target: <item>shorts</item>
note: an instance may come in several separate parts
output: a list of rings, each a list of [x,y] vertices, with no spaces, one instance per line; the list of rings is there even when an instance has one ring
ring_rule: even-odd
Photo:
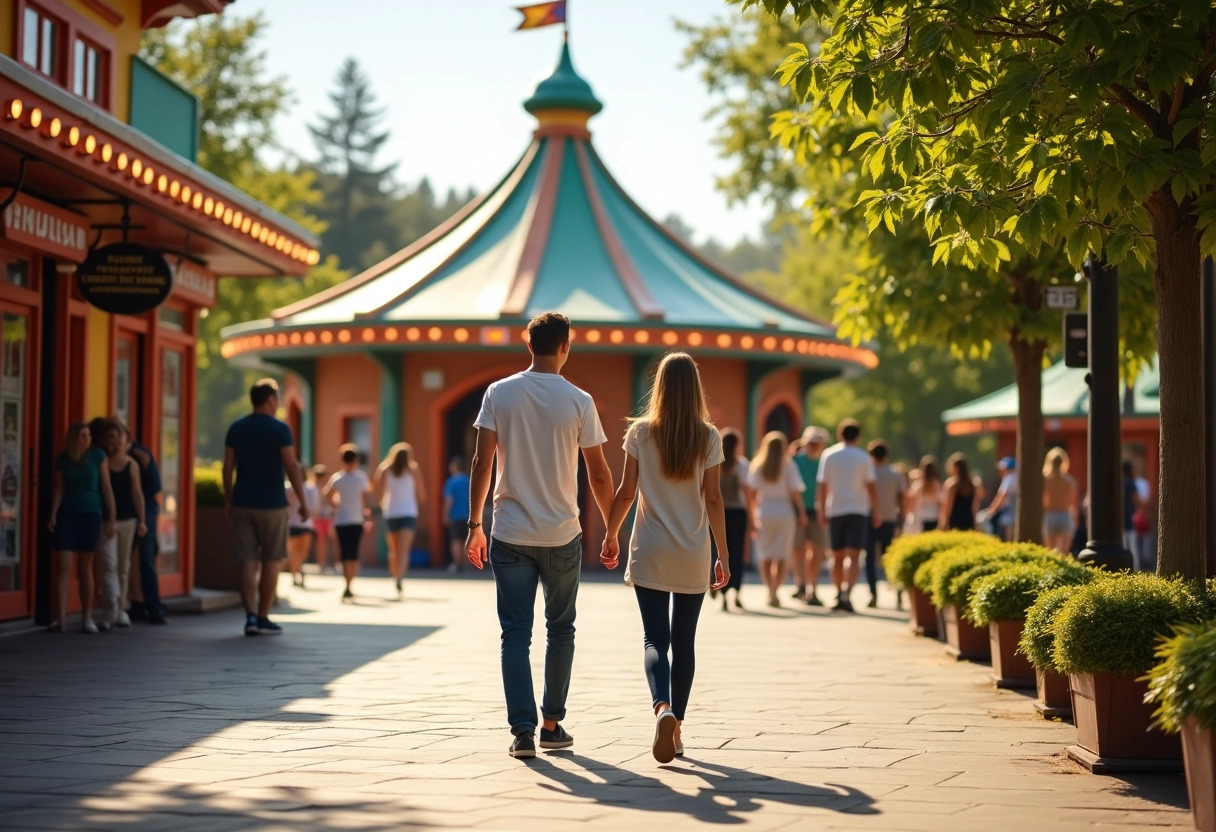
[[[315,536],[315,529],[304,527],[289,527],[288,534],[289,538],[295,538],[307,535]]]
[[[871,525],[869,516],[859,514],[848,514],[829,517],[829,524],[830,550],[837,551],[848,549],[865,549]]]
[[[331,517],[317,517],[313,519],[316,536],[327,539],[331,534],[333,530],[333,522]]]
[[[357,524],[340,524],[335,526],[340,550],[340,557],[342,561],[357,561],[359,557],[359,550],[364,528],[362,523]]]
[[[813,544],[823,548],[826,544],[826,529],[818,519],[816,510],[807,510],[808,521],[805,526],[799,526],[796,533],[794,549],[795,553],[803,552],[808,544]]]
[[[417,518],[412,516],[405,517],[394,517],[386,518],[386,528],[388,532],[394,533],[406,530],[412,531],[417,529]]]
[[[239,563],[264,562],[285,559],[290,512],[288,508],[259,509],[234,507],[232,511],[232,530],[234,555]]]
[[[467,517],[464,519],[453,519],[449,520],[449,529],[450,541],[464,542],[467,538],[469,533]]]
[[[62,511],[57,514],[52,548],[58,551],[91,553],[96,549],[100,538],[102,521],[100,513],[87,513]]]
[[[1045,512],[1043,519],[1044,534],[1048,536],[1053,536],[1071,533],[1073,531],[1071,513],[1067,510],[1063,511],[1051,511]]]

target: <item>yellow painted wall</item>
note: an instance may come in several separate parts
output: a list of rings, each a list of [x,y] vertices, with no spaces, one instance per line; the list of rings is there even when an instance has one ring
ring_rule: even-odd
[[[85,374],[86,385],[85,402],[87,418],[110,415],[110,389],[113,370],[111,359],[111,330],[110,315],[90,305],[87,326],[87,346]]]

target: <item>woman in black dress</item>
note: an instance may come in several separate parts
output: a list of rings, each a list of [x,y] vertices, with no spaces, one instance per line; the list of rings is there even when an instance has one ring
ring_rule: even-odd
[[[945,495],[943,499],[940,528],[958,530],[974,530],[977,514],[982,496],[982,488],[978,480],[971,475],[967,461],[961,453],[956,453],[949,458],[947,466],[952,475],[945,483]]]

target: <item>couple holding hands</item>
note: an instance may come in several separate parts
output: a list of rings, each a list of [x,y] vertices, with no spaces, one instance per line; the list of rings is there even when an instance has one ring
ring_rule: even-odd
[[[481,518],[490,487],[492,465],[497,458],[497,477],[493,498],[493,539],[488,541],[480,523],[470,520],[466,554],[479,570],[488,562],[493,569],[502,636],[501,663],[512,742],[508,753],[517,758],[535,757],[538,726],[541,749],[569,748],[575,742],[562,726],[573,658],[575,608],[582,552],[577,493],[578,454],[584,455],[589,486],[607,526],[600,559],[610,570],[619,564],[618,535],[636,498],[638,504],[626,561],[625,580],[635,591],[644,631],[644,664],[656,719],[652,751],[663,764],[684,753],[681,731],[695,670],[695,634],[705,591],[725,586],[731,575],[721,558],[711,565],[711,532],[720,552],[727,552],[724,505],[719,483],[719,467],[724,460],[720,435],[711,423],[698,370],[690,355],[669,353],[658,366],[645,415],[632,420],[624,438],[625,468],[616,493],[602,447],[606,440],[592,397],[560,376],[570,352],[570,320],[550,311],[529,322],[528,337],[532,361],[530,369],[490,385],[475,423],[478,433],[471,474],[470,518]],[[547,635],[543,695],[538,719],[529,655],[537,585],[543,586]]]

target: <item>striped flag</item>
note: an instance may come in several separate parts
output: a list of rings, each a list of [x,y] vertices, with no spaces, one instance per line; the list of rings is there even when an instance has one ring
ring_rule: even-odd
[[[523,14],[524,18],[516,30],[524,30],[565,23],[566,19],[566,0],[554,0],[554,1],[519,7],[516,9]]]

